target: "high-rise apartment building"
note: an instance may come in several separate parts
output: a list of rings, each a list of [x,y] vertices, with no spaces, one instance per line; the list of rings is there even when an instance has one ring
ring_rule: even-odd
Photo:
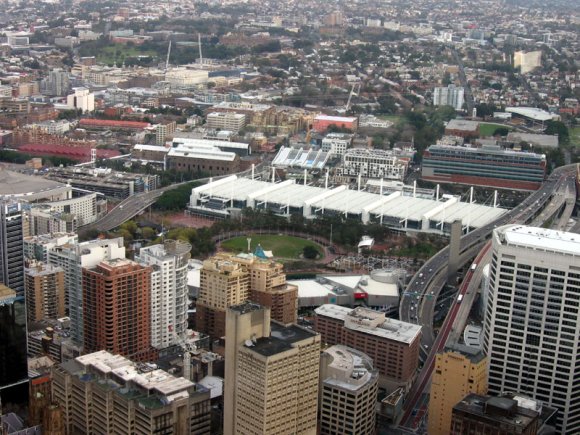
[[[310,330],[294,325],[285,326],[275,322],[270,322],[270,309],[250,302],[228,308],[226,323],[226,362],[224,388],[224,434],[233,435],[316,434],[320,351],[320,336]]]
[[[338,344],[324,350],[321,356],[320,373],[320,399],[319,403],[320,415],[320,434],[344,434],[371,435],[376,433],[376,414],[375,407],[377,402],[378,382],[378,372],[374,370],[372,361],[365,353]]]
[[[451,84],[446,87],[435,87],[433,91],[433,106],[441,106],[448,105],[453,107],[456,111],[462,110],[464,102],[464,87],[457,87]]]
[[[461,345],[455,345],[436,355],[435,366],[431,384],[428,417],[428,434],[433,435],[448,435],[450,432],[453,407],[469,393],[482,394],[487,394],[487,358],[480,350]]]
[[[150,290],[151,268],[142,266],[130,260],[124,259],[104,260],[92,269],[83,269],[83,309],[84,331],[84,352],[93,352],[101,350],[117,353],[139,360],[147,360],[151,358],[151,329]]]
[[[65,302],[71,322],[71,339],[78,345],[82,345],[84,328],[83,315],[83,268],[93,268],[102,261],[125,258],[125,250],[122,237],[112,239],[101,239],[79,243],[65,241],[62,245],[59,241],[53,246],[48,246],[48,262],[53,265],[61,267],[65,273]]]
[[[518,391],[558,409],[557,429],[559,433],[580,433],[580,384],[577,380],[579,375],[576,362],[580,357],[578,345],[580,334],[580,239],[577,234],[518,225],[510,225],[494,229],[492,240],[492,256],[486,312],[485,311],[483,347],[489,358],[489,392],[496,395],[504,391]]]
[[[330,345],[342,344],[360,351],[372,358],[375,367],[380,373],[379,384],[390,392],[399,387],[409,386],[413,379],[418,365],[421,331],[421,326],[388,318],[384,313],[363,307],[358,307],[354,309],[326,303],[315,310],[314,329],[321,334],[323,343]]]
[[[263,259],[251,254],[232,255],[228,254],[219,254],[204,262],[200,278],[200,290],[197,305],[197,326],[200,331],[214,337],[222,337],[225,333],[225,313],[227,308],[250,299],[271,309],[271,318],[283,324],[287,324],[296,322],[298,293],[297,287],[286,282],[286,276],[283,270],[283,265],[274,261]]]
[[[71,109],[75,109],[80,110],[84,113],[94,111],[95,98],[95,94],[90,92],[90,90],[86,88],[73,88],[73,94],[67,95],[67,107]]]
[[[187,319],[188,297],[187,280],[188,262],[190,258],[191,245],[185,242],[172,240],[166,240],[163,245],[159,244],[148,247],[141,248],[136,261],[145,266],[152,266],[150,291],[151,305],[151,345],[159,350],[179,343],[185,336],[187,328]]]
[[[287,283],[283,264],[273,261],[256,259],[249,265],[250,283],[250,299],[253,301],[270,308],[271,318],[283,324],[295,323],[297,321],[298,287]]]
[[[19,295],[13,290],[0,283],[0,401],[3,412],[13,412],[28,404],[28,380],[26,324],[26,312],[24,295]]]
[[[64,272],[62,268],[48,264],[33,262],[24,270],[27,317],[29,323],[40,321],[44,319],[55,319],[65,317],[65,299]]]
[[[210,391],[183,378],[177,378],[162,370],[135,363],[119,355],[114,355],[105,351],[90,353],[53,367],[52,372],[53,382],[52,386],[53,400],[62,407],[67,433],[104,434],[150,434],[185,435],[190,434],[201,435],[210,434]]]
[[[24,276],[23,271],[24,267],[23,244],[23,220],[21,204],[15,201],[2,199],[0,202],[0,283],[4,284],[13,290],[19,295],[24,295]]]
[[[204,261],[200,274],[200,288],[197,303],[197,310],[196,325],[198,330],[212,337],[221,337],[225,335],[225,323],[226,311],[229,306],[240,304],[248,299],[250,279],[245,266],[228,257],[222,256],[217,256]]]

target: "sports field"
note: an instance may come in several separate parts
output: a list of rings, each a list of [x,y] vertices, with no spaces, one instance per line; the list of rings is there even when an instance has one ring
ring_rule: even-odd
[[[323,250],[321,246],[312,241],[296,237],[281,235],[255,235],[251,237],[251,251],[253,253],[259,243],[265,251],[272,251],[275,257],[294,259],[298,259],[302,253],[305,246],[313,246],[319,253],[319,258],[323,258]],[[236,237],[225,241],[220,244],[223,249],[238,253],[241,252],[247,252],[247,237],[240,237]]]
[[[480,131],[480,135],[483,137],[488,136],[492,136],[496,129],[501,127],[506,128],[511,131],[511,127],[506,126],[506,125],[490,123],[480,123],[479,126]]]

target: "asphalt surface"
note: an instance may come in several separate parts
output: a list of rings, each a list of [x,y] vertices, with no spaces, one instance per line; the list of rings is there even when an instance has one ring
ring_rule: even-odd
[[[400,426],[415,428],[416,418],[410,418],[412,412],[423,395],[432,373],[435,355],[439,349],[444,347],[449,333],[457,315],[458,307],[453,304],[439,333],[435,338],[433,327],[434,308],[438,297],[445,284],[447,276],[447,266],[450,248],[446,247],[427,261],[411,280],[404,294],[400,307],[400,319],[407,322],[421,324],[423,328],[421,343],[426,359],[422,368],[404,406],[405,411]],[[519,205],[489,224],[463,236],[460,243],[460,257],[462,264],[466,263],[484,248],[494,228],[511,223],[538,223],[549,215],[553,216],[558,209],[558,202],[551,203],[553,199],[560,198],[559,207],[571,193],[576,191],[575,183],[576,165],[569,165],[557,169],[553,172],[540,189],[534,192]],[[473,271],[468,272],[461,289],[467,290]],[[549,203],[552,208],[542,216],[542,211]]]

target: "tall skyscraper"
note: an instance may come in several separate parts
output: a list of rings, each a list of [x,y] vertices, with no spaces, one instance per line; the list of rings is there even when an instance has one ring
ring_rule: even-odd
[[[48,264],[34,262],[24,271],[25,277],[25,285],[27,316],[28,322],[33,322],[40,321],[44,319],[57,319],[65,316],[65,299],[64,272],[62,268]]]
[[[310,330],[294,325],[285,326],[275,322],[270,322],[270,309],[251,302],[245,303],[228,308],[226,322],[226,362],[224,388],[224,435],[243,434],[316,434],[320,351],[320,336]]]
[[[452,106],[456,110],[462,110],[464,101],[464,87],[457,87],[451,84],[446,87],[435,87],[433,91],[433,106],[442,106],[447,105]]]
[[[557,429],[559,433],[580,433],[580,384],[577,380],[580,374],[576,362],[580,357],[578,345],[580,337],[580,237],[576,234],[525,226],[511,225],[495,229],[491,240],[493,248],[486,313],[484,323],[484,349],[490,361],[489,378],[489,392],[496,395],[504,391],[518,391],[550,405],[558,409]]]
[[[63,238],[63,243],[56,241],[54,246],[50,244],[48,248],[48,263],[59,266],[65,271],[65,302],[71,322],[71,339],[78,345],[82,345],[84,328],[83,315],[83,268],[92,268],[104,260],[111,260],[125,258],[125,249],[123,243],[123,238],[105,239],[99,239],[80,243],[70,242]]]
[[[159,350],[179,343],[185,336],[187,328],[187,319],[188,297],[187,280],[188,262],[190,258],[191,244],[180,241],[168,240],[162,245],[156,245],[140,249],[139,255],[135,260],[145,266],[151,266],[151,345]]]
[[[18,294],[13,290],[0,283],[0,401],[3,412],[15,412],[22,411],[22,407],[28,405],[28,372],[26,351],[27,347],[26,328],[26,313],[24,296]]]
[[[321,356],[320,373],[320,434],[332,435],[350,433],[360,435],[371,435],[376,433],[376,414],[375,407],[377,402],[378,382],[378,372],[374,370],[372,360],[365,354],[354,349],[339,345],[335,345],[325,349]]]
[[[105,260],[92,269],[83,269],[83,308],[84,330],[84,352],[94,352],[100,350],[105,350],[123,355],[138,360],[147,360],[152,359],[151,346],[151,330],[150,289],[151,269],[127,259]]]
[[[11,200],[0,199],[0,283],[4,284],[13,290],[19,295],[24,295],[24,276],[23,231],[23,221],[21,204]]]
[[[435,368],[432,379],[430,392],[428,422],[428,434],[433,435],[448,435],[450,431],[453,407],[469,393],[487,394],[487,358],[480,350],[461,345],[455,345],[436,355]]]

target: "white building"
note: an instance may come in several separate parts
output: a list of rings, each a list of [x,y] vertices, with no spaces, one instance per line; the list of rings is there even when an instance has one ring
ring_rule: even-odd
[[[334,345],[324,350],[321,355],[320,366],[320,434],[335,434],[354,433],[358,435],[370,435],[375,433],[375,408],[378,390],[378,371],[374,369],[372,359],[362,352],[342,345]]]
[[[386,150],[372,149],[363,149],[355,148],[345,151],[343,162],[343,175],[353,177],[374,178],[379,179],[381,178],[402,181],[407,173],[408,161],[400,159],[391,152]]]
[[[212,112],[207,115],[206,120],[206,127],[212,129],[217,129],[224,130],[233,131],[237,133],[246,125],[246,115],[240,113],[224,112]]]
[[[90,112],[94,111],[94,105],[95,97],[93,93],[91,93],[89,89],[85,88],[74,88],[74,93],[67,96],[67,106],[71,109],[79,109],[85,112]]]
[[[208,71],[204,70],[191,69],[183,67],[175,68],[170,70],[165,73],[165,80],[170,83],[171,86],[177,88],[187,88],[207,83],[209,75]]]
[[[580,385],[577,381],[579,373],[577,363],[580,357],[579,345],[580,329],[580,238],[577,234],[517,225],[510,225],[494,229],[492,240],[493,251],[484,324],[484,350],[489,358],[489,392],[496,395],[504,391],[516,391],[530,396],[558,409],[556,433],[580,433]]]
[[[464,87],[457,87],[451,83],[448,87],[435,87],[433,91],[433,104],[436,106],[441,106],[448,105],[453,107],[456,111],[462,110],[464,102]]]
[[[101,239],[79,243],[68,243],[54,247],[48,253],[48,262],[53,265],[60,266],[65,272],[65,295],[71,321],[71,337],[76,344],[83,345],[83,294],[82,269],[96,267],[102,260],[125,259],[125,249],[122,237],[111,239]]]
[[[322,140],[322,151],[332,154],[334,156],[342,157],[346,151],[352,144],[353,138],[353,134],[337,133],[328,133]]]
[[[519,51],[514,53],[514,67],[516,68],[520,67],[522,75],[528,73],[541,66],[541,62],[542,52],[538,51],[528,52]]]
[[[139,256],[135,259],[144,266],[152,266],[151,281],[151,345],[156,348],[161,349],[174,345],[178,345],[185,340],[187,328],[187,320],[188,296],[187,282],[188,262],[190,257],[191,245],[181,241],[167,240],[163,245],[159,244],[140,249]]]

